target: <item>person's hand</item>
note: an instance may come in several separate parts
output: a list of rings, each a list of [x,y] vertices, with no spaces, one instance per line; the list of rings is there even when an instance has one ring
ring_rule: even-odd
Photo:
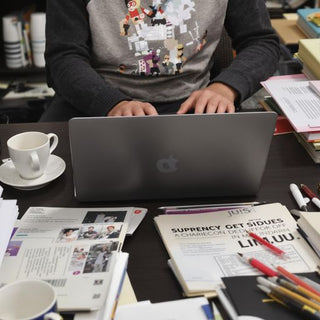
[[[154,106],[149,103],[145,102],[135,101],[121,101],[112,108],[107,115],[108,116],[133,116],[154,115],[158,115],[158,113]]]
[[[222,83],[213,83],[207,87],[193,92],[192,93],[187,100],[182,103],[177,113],[182,114],[187,113],[189,110],[194,109],[194,113],[224,113],[226,112],[231,113],[235,112],[234,102],[237,97],[237,92],[230,87]]]

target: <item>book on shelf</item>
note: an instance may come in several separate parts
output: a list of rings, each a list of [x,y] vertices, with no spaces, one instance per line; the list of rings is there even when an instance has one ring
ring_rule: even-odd
[[[248,258],[253,257],[270,266],[280,264],[292,272],[305,272],[314,271],[319,263],[319,258],[305,240],[298,234],[296,222],[286,207],[278,203],[264,204],[264,205],[233,209],[218,212],[194,214],[160,215],[154,218],[155,224],[167,250],[170,258],[169,262],[186,296],[202,295],[213,296],[217,287],[222,285],[222,277],[245,275],[257,275],[262,274],[243,261],[237,253],[241,253]],[[284,259],[267,249],[249,236],[247,231],[252,231],[286,252],[290,259]]]
[[[300,41],[299,39],[298,56],[300,60],[301,58],[302,63],[308,67],[316,78],[316,79],[320,79],[320,56],[319,52],[320,48],[320,39],[301,39]]]
[[[112,280],[115,270],[124,274],[126,267],[126,258],[120,252],[126,235],[129,224],[135,208],[131,207],[117,208],[63,208],[41,207],[30,207],[17,223],[8,245],[7,250],[0,269],[0,284],[6,284],[19,279],[34,278],[43,280],[53,285],[57,294],[59,311],[80,311],[99,310],[104,304],[107,296],[111,289]]]
[[[302,9],[298,9],[297,12],[298,17],[297,24],[300,29],[310,38],[319,38],[320,36],[320,9],[318,8],[304,8]]]

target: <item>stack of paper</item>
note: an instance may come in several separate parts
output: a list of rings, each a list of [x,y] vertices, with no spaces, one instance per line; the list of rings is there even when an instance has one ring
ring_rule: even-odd
[[[4,256],[9,256],[12,251],[16,251],[14,247],[7,247],[14,228],[18,215],[18,207],[15,200],[5,200],[1,198],[2,193],[3,189],[0,185],[0,217],[1,221],[0,226],[0,266],[1,266]]]
[[[214,319],[218,320],[223,318],[217,312],[213,318],[213,313],[207,299],[203,297],[199,297],[197,298],[193,298],[157,303],[152,303],[148,301],[144,301],[139,303],[126,306],[122,306],[117,309],[115,316],[115,320],[129,320],[127,319],[136,320],[189,320],[203,320]]]
[[[315,270],[319,263],[319,259],[307,242],[302,238],[297,230],[297,223],[285,206],[278,203],[264,205],[233,209],[218,212],[193,214],[162,215],[155,217],[155,222],[170,257],[170,264],[186,295],[191,296],[203,294],[208,296],[214,295],[216,287],[222,285],[221,277],[232,276],[262,274],[241,260],[237,253],[241,253],[248,258],[253,257],[268,265],[281,265],[292,272],[306,272]],[[248,235],[247,231],[254,232],[264,239],[272,243],[287,253],[290,259],[284,259],[262,246]]]
[[[297,222],[297,223],[299,227],[310,244],[314,249],[319,256],[320,256],[320,212],[301,212],[300,217]]]
[[[298,140],[307,151],[311,157],[316,163],[320,163],[320,153],[317,145],[314,145],[314,143],[320,142],[320,132],[320,97],[310,84],[311,83],[306,76],[302,74],[295,75],[274,77],[272,77],[261,83],[272,97],[290,122],[296,133],[296,136]]]
[[[131,207],[119,208],[64,208],[30,207],[19,222],[16,230],[9,244],[7,251],[11,248],[10,255],[5,256],[0,271],[0,283],[4,284],[9,283],[17,279],[34,278],[45,280],[54,286],[58,297],[58,310],[63,311],[87,311],[104,309],[104,319],[110,319],[126,269],[128,255],[120,252],[125,238],[128,227],[136,208]]]

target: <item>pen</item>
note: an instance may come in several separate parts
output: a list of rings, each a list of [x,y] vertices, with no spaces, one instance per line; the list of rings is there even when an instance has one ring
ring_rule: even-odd
[[[299,312],[303,314],[308,316],[308,318],[313,319],[320,319],[320,312],[315,309],[300,302],[273,290],[267,287],[262,285],[258,285],[259,288],[275,301],[291,309]]]
[[[275,271],[264,264],[258,260],[254,258],[247,258],[242,255],[244,254],[239,253],[238,254],[242,259],[243,260],[252,266],[260,271],[264,274],[270,277],[273,277],[278,276],[278,272]]]
[[[311,200],[319,209],[320,207],[320,200],[313,191],[304,184],[301,184],[300,186],[301,188]]]
[[[240,202],[236,203],[229,203],[211,204],[207,204],[195,205],[197,204],[191,205],[172,206],[162,206],[157,208],[161,210],[174,209],[186,209],[193,208],[212,207],[217,207],[230,206],[228,207],[235,206],[252,206],[257,205],[264,204],[267,202]]]
[[[319,296],[320,296],[320,293],[316,290],[301,279],[295,275],[291,273],[282,267],[281,266],[277,266],[276,268],[281,275],[282,275],[293,282],[294,283],[299,285]]]
[[[256,234],[252,232],[248,231],[246,232],[250,235],[249,236],[256,240],[261,244],[265,246],[271,250],[274,253],[281,256],[284,256],[286,253],[282,250],[273,245],[269,242],[262,238]]]
[[[281,286],[277,285],[266,279],[262,277],[258,277],[257,279],[258,283],[269,288],[270,289],[293,299],[300,302],[300,303],[305,304],[317,310],[318,311],[320,311],[320,305],[313,301],[302,296],[301,295],[294,292]]]
[[[304,211],[308,211],[307,208],[307,204],[300,191],[297,185],[292,183],[290,185],[290,190],[298,205],[300,209]]]
[[[315,301],[320,302],[320,296],[319,296],[299,285],[293,283],[287,280],[283,279],[282,279],[279,277],[273,277],[268,279],[273,283],[277,283],[282,286],[290,290],[308,298],[310,298]]]

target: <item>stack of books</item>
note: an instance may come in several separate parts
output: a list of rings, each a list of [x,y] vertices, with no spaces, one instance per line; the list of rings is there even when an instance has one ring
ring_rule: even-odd
[[[308,38],[320,38],[320,8],[308,8],[304,9],[299,9],[297,10],[298,18],[297,23],[298,27],[302,30],[303,34],[304,32]]]
[[[296,56],[302,63],[303,66],[302,71],[306,76],[309,80],[315,80],[320,79],[320,39],[301,39],[299,42],[299,47]]]

